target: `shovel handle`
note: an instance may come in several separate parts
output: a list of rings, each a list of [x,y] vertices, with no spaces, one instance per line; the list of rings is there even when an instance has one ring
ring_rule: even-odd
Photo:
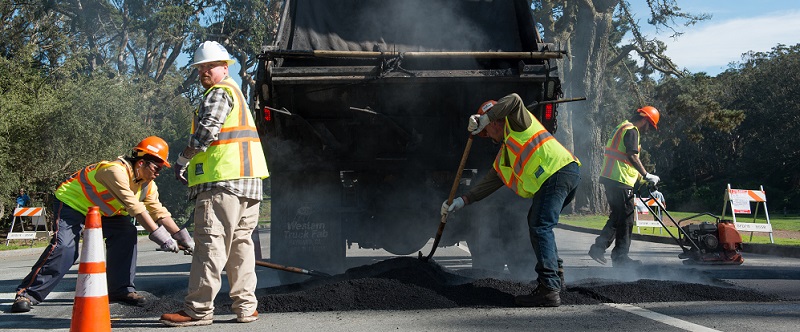
[[[473,140],[473,135],[470,135],[467,141],[466,146],[461,159],[456,175],[455,179],[450,191],[448,199],[448,205],[451,204],[456,194],[463,171],[470,151]]]
[[[459,166],[448,198],[448,205],[452,204],[454,198],[457,191],[464,168],[470,151],[474,135],[469,135]],[[442,234],[446,224],[447,214],[443,214],[436,234],[431,252],[424,258],[420,251],[419,258],[427,262],[433,255],[441,239]]]
[[[256,260],[255,263],[260,266],[294,273],[303,274],[314,276],[323,277],[330,277],[331,275],[323,272],[295,267],[285,266],[278,264],[264,261]]]

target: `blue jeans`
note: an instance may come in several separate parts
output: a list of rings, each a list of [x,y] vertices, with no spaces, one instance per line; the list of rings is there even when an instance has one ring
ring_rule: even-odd
[[[532,199],[533,201],[528,214],[528,222],[531,241],[537,260],[535,270],[538,275],[538,282],[548,288],[554,290],[560,290],[561,286],[558,274],[558,252],[553,229],[558,223],[560,214],[563,208],[573,200],[576,189],[580,181],[580,168],[577,163],[573,162],[562,168],[545,181]]]

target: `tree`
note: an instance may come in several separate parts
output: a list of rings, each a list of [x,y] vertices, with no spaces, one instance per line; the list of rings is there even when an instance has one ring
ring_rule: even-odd
[[[800,132],[800,102],[797,98],[800,94],[800,81],[797,74],[800,70],[800,44],[792,46],[778,45],[768,52],[750,52],[744,55],[744,61],[719,76],[729,88],[730,108],[743,109],[746,118],[733,134],[738,137],[741,156],[733,178],[738,183],[749,188],[764,184],[780,204],[770,206],[795,205],[800,197],[800,148],[796,143],[796,133]]]
[[[604,211],[606,206],[598,180],[602,165],[603,133],[611,128],[600,121],[602,113],[619,111],[605,109],[608,70],[623,63],[632,51],[644,60],[643,73],[653,70],[662,72],[666,75],[683,75],[669,58],[663,55],[664,45],[655,39],[647,39],[640,31],[638,22],[629,9],[629,2],[622,0],[579,0],[545,1],[532,1],[534,17],[542,26],[543,36],[549,41],[563,46],[570,53],[560,66],[562,77],[566,80],[565,92],[566,96],[587,96],[587,101],[579,111],[573,111],[577,106],[567,106],[565,115],[572,120],[563,127],[570,136],[566,140],[583,164],[582,181],[576,201],[578,210],[592,213]],[[673,29],[677,20],[683,20],[687,26],[707,17],[687,14],[681,11],[675,0],[647,0],[648,5],[651,10],[649,23],[659,28]],[[614,44],[615,22],[631,32],[633,39],[627,44]],[[630,110],[643,106],[639,104],[626,107]]]
[[[676,78],[667,78],[656,87],[653,97],[663,110],[668,110],[670,115],[669,123],[661,126],[655,136],[646,138],[655,162],[668,182],[672,202],[682,202],[672,207],[685,210],[706,210],[718,207],[722,199],[720,195],[713,195],[714,192],[721,194],[726,182],[730,180],[729,175],[734,174],[738,163],[742,156],[742,138],[736,131],[745,119],[745,111],[730,109],[725,106],[731,104],[730,98],[726,98],[730,85],[723,80],[710,77],[703,73]]]

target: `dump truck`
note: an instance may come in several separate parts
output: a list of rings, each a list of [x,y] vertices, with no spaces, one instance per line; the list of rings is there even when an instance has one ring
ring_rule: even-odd
[[[483,102],[517,92],[528,105],[560,99],[563,95],[556,61],[566,53],[542,41],[526,0],[285,0],[275,41],[263,47],[256,70],[252,106],[270,170],[271,213],[270,261],[338,274],[346,265],[345,248],[383,249],[395,255],[417,254],[437,233],[441,203],[447,199],[469,135],[467,128],[468,118]],[[439,246],[463,245],[472,255],[473,267],[490,270],[507,270],[523,279],[534,279],[535,258],[530,243],[526,216],[531,203],[504,187],[478,204],[471,205],[450,216]],[[459,194],[465,192],[491,168],[499,147],[486,139],[475,139],[460,182]],[[530,110],[553,134],[557,129],[558,104],[531,106]],[[284,274],[281,280],[290,281],[292,277]]]

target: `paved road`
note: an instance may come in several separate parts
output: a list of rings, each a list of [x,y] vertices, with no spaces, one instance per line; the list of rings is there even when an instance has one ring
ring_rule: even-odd
[[[744,265],[735,267],[698,267],[698,273],[687,273],[677,256],[679,249],[674,245],[635,241],[632,257],[659,269],[663,279],[696,282],[699,275],[709,275],[738,285],[781,296],[788,300],[777,302],[673,302],[560,306],[556,308],[465,308],[415,311],[360,311],[262,314],[260,321],[244,325],[232,322],[234,315],[217,315],[212,329],[222,331],[259,330],[299,331],[319,330],[356,332],[361,331],[439,331],[546,330],[584,331],[597,330],[632,331],[789,331],[796,330],[800,319],[800,259],[748,254]],[[65,331],[69,329],[77,268],[77,264],[46,301],[27,314],[9,314],[15,286],[30,268],[42,249],[0,252],[0,312],[0,329],[7,331],[31,331],[50,330]],[[165,289],[185,289],[190,260],[188,256],[155,252],[155,245],[142,238],[140,245],[137,285],[140,290],[156,292]],[[595,235],[560,229],[556,232],[560,254],[564,259],[568,284],[588,278],[599,278],[633,281],[641,277],[629,271],[621,271],[599,265],[586,256],[586,250]],[[157,314],[142,318],[116,317],[120,304],[112,304],[113,328],[117,331],[147,331],[163,327],[157,321]],[[452,269],[469,268],[471,264],[467,246],[438,248],[434,257],[439,264]],[[381,250],[358,249],[354,247],[347,252],[349,267],[372,263],[395,256]],[[259,287],[269,287],[279,284],[274,270],[258,267]],[[269,248],[268,230],[260,233],[263,248]],[[208,326],[180,329],[184,331],[209,330]],[[430,241],[422,253],[430,252]]]

